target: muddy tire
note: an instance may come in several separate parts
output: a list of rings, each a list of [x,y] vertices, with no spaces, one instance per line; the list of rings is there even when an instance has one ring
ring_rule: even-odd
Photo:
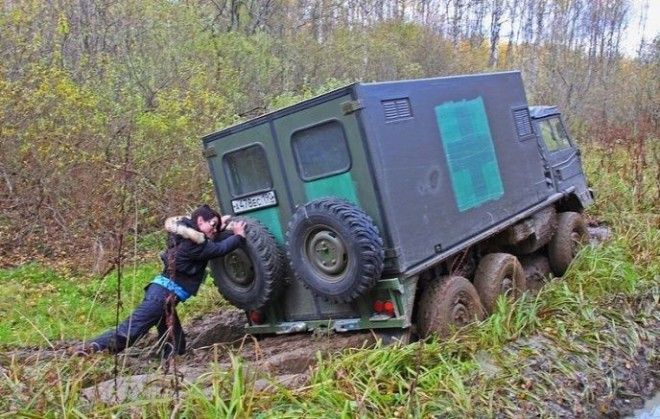
[[[346,201],[332,198],[324,198],[312,201],[297,209],[288,225],[286,248],[290,266],[296,278],[303,283],[316,294],[334,302],[350,302],[369,291],[381,276],[384,262],[384,251],[381,237],[377,228],[369,216],[356,206]]]
[[[520,297],[526,289],[526,278],[522,267],[519,261],[515,256],[505,253],[492,253],[485,255],[480,261],[474,279],[474,285],[481,299],[481,301],[487,313],[492,313],[495,308],[498,296],[504,295],[514,300]]]
[[[217,258],[210,261],[210,266],[216,287],[223,297],[232,304],[243,310],[254,310],[262,308],[276,296],[284,287],[284,273],[285,263],[283,253],[278,247],[275,239],[265,226],[255,220],[237,216],[234,220],[241,220],[246,222],[246,239],[237,249],[222,257]]]
[[[548,246],[548,255],[550,267],[554,275],[561,276],[565,273],[578,251],[580,246],[588,242],[588,232],[585,221],[580,214],[575,212],[564,212],[559,214],[557,230]]]
[[[417,332],[420,338],[424,338],[436,334],[441,337],[446,337],[454,330],[462,327],[476,320],[480,320],[484,318],[485,313],[478,294],[475,288],[469,280],[459,276],[445,276],[430,283],[422,293],[419,303],[417,315]]]

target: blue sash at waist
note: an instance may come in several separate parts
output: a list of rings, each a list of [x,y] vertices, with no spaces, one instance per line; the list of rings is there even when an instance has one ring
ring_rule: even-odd
[[[157,275],[151,282],[161,286],[174,293],[181,302],[187,300],[191,295],[179,285],[173,281],[166,277],[162,275]]]

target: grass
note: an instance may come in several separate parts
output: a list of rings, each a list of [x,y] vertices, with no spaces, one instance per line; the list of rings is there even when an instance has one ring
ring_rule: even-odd
[[[31,345],[50,346],[52,341],[89,337],[90,330],[109,326],[114,323],[115,315],[114,305],[116,297],[116,277],[91,278],[69,273],[62,273],[34,264],[28,264],[18,268],[0,271],[0,279],[7,297],[0,300],[0,315],[3,319],[0,329],[0,344],[13,346],[22,345]],[[149,270],[149,266],[143,266],[124,276],[122,283],[122,315],[126,315],[129,308],[141,298],[141,284]]]
[[[0,270],[0,282],[3,287],[3,297],[0,301],[0,318],[4,319],[0,325],[0,347],[21,346],[52,346],[54,341],[86,340],[107,328],[114,327],[116,319],[117,274],[113,273],[103,278],[73,273],[60,272],[35,264],[29,264],[14,269]],[[162,268],[159,264],[150,263],[137,266],[125,268],[122,277],[120,316],[120,321],[124,319],[141,300],[144,294],[143,289]],[[207,283],[200,289],[199,296],[180,306],[179,313],[183,319],[206,312],[216,310],[225,304],[219,294],[211,284]]]
[[[110,360],[54,359],[25,367],[0,354],[0,411],[11,417],[21,412],[27,416],[214,417],[404,417],[579,416],[588,405],[592,415],[607,415],[615,396],[635,392],[610,371],[627,369],[639,360],[641,343],[657,341],[660,316],[657,309],[660,298],[660,266],[656,176],[658,168],[648,167],[645,178],[632,180],[621,173],[626,155],[602,153],[596,150],[586,155],[586,166],[599,197],[589,216],[607,222],[614,236],[605,244],[584,247],[562,280],[549,282],[535,297],[527,294],[513,304],[500,299],[493,315],[444,341],[433,339],[404,346],[354,349],[320,358],[307,386],[293,390],[280,387],[274,392],[257,392],[252,385],[261,373],[249,370],[240,357],[233,356],[229,370],[212,361],[208,371],[193,382],[186,383],[179,399],[167,393],[158,397],[141,397],[122,403],[84,403],[80,397],[80,389],[109,376]],[[42,344],[47,340],[89,337],[114,323],[114,278],[86,278],[59,274],[30,264],[14,270],[0,272],[0,281],[10,289],[10,300],[0,301],[0,342],[6,345]],[[142,297],[142,287],[159,267],[147,264],[124,274],[125,311]],[[223,303],[209,283],[198,297],[183,305],[184,317],[215,310]],[[658,366],[657,353],[653,349],[644,356],[650,368]],[[638,182],[644,193],[640,195],[634,184]]]

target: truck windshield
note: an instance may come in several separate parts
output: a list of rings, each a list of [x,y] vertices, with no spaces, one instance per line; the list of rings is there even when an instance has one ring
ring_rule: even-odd
[[[539,121],[539,125],[542,137],[547,149],[551,152],[565,149],[571,146],[569,138],[559,117],[550,117],[550,118]]]

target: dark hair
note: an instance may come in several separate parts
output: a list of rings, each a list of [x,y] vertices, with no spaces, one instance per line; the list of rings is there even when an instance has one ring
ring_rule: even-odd
[[[196,223],[197,218],[201,216],[204,221],[209,221],[215,217],[217,217],[219,221],[221,217],[219,213],[211,208],[208,204],[203,204],[193,211],[191,215],[191,220]]]

